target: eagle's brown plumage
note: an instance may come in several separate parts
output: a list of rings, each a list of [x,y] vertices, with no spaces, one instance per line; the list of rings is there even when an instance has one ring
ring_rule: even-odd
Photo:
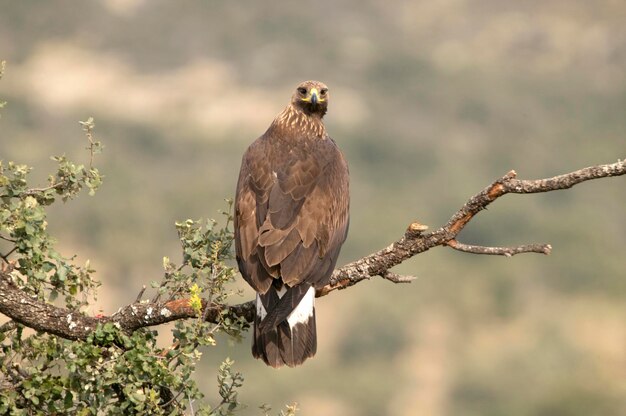
[[[328,89],[322,82],[307,81],[298,85],[289,105],[277,116],[265,133],[249,146],[243,157],[236,193],[235,208],[235,236],[237,261],[243,277],[257,291],[257,316],[254,323],[253,355],[274,367],[298,365],[316,353],[316,341],[314,303],[315,289],[326,285],[334,268],[341,246],[347,236],[349,200],[348,169],[345,159],[333,140],[327,134],[322,119],[327,110],[329,96]]]

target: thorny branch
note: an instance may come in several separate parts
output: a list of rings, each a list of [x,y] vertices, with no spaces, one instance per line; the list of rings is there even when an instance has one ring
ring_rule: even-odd
[[[427,232],[428,227],[416,222],[410,224],[403,236],[385,248],[335,270],[329,284],[317,291],[317,297],[324,296],[337,289],[344,289],[376,275],[395,283],[409,283],[413,277],[397,275],[389,270],[395,266],[416,255],[438,246],[448,247],[469,253],[511,256],[522,253],[535,253],[550,254],[551,246],[547,244],[535,244],[512,247],[487,247],[465,244],[458,241],[457,236],[474,216],[500,197],[508,193],[527,194],[567,189],[579,183],[594,179],[626,175],[626,160],[610,164],[588,167],[580,170],[546,179],[530,180],[517,180],[515,171],[511,171],[469,199],[449,220],[445,225],[435,231]],[[187,299],[176,299],[160,302],[156,298],[150,301],[138,301],[122,308],[112,316],[92,317],[38,301],[21,291],[12,281],[9,268],[0,270],[0,312],[16,322],[40,331],[51,333],[67,339],[85,339],[99,323],[111,322],[128,332],[132,332],[140,328],[157,325],[177,320],[195,317],[196,313]],[[250,323],[254,318],[255,310],[253,301],[235,305],[221,305],[203,301],[203,315],[207,321],[218,322],[220,315],[226,313],[236,317],[241,317]]]

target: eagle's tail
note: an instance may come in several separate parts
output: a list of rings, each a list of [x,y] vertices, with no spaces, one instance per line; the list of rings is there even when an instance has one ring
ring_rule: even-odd
[[[292,367],[302,364],[306,359],[315,355],[317,343],[316,338],[316,328],[314,302],[315,296],[315,290],[311,285],[303,284],[292,288],[271,286],[266,294],[257,294],[256,303],[256,317],[254,323],[254,336],[252,350],[254,357],[261,359],[268,365],[276,368],[285,365]]]

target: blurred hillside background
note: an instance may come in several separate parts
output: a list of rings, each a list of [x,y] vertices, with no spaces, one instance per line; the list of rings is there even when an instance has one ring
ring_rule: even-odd
[[[332,98],[326,126],[350,162],[352,199],[350,233],[339,261],[341,265],[388,245],[415,219],[437,229],[473,194],[513,168],[523,179],[546,177],[626,157],[626,2],[613,0],[583,1],[405,1],[227,2],[119,0],[35,2],[1,0],[0,5],[0,59],[8,60],[5,77],[0,83],[0,98],[9,102],[0,119],[0,158],[36,166],[33,176],[43,183],[54,165],[48,156],[62,154],[87,162],[84,138],[77,121],[94,116],[97,136],[107,147],[96,163],[107,178],[98,194],[54,207],[48,222],[66,256],[77,252],[79,263],[89,258],[104,286],[94,311],[109,313],[134,300],[141,285],[160,278],[162,256],[180,259],[174,220],[217,217],[225,198],[232,198],[242,153],[286,104],[297,82],[317,78],[330,86]],[[448,415],[623,415],[626,403],[626,183],[624,177],[582,184],[571,190],[538,195],[504,197],[478,216],[460,236],[462,242],[490,245],[548,242],[554,247],[552,256],[522,255],[510,259],[465,254],[441,248],[422,254],[394,271],[420,276],[413,284],[399,286],[376,279],[318,300],[318,355],[301,368],[274,370],[251,358],[249,339],[238,345],[226,341],[206,351],[196,376],[210,399],[216,397],[216,367],[225,356],[233,357],[246,379],[240,398],[250,406],[243,414],[258,415],[257,405],[268,402],[275,408],[296,401],[303,416]]]

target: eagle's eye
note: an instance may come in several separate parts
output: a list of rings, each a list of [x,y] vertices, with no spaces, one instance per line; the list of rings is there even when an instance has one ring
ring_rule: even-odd
[[[320,92],[321,96],[325,96],[327,94],[328,90],[327,88],[322,88]]]
[[[303,87],[300,87],[297,89],[300,94],[305,95],[306,95],[307,91],[307,89]]]

